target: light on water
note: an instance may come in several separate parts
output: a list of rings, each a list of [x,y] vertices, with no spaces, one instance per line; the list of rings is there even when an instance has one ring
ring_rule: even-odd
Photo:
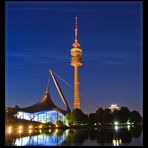
[[[117,131],[119,128],[120,127],[116,126],[113,128]]]
[[[10,126],[9,125],[8,130],[12,130],[12,127]]]
[[[114,146],[118,146],[122,144],[122,140],[120,139],[114,139],[113,138],[112,143]]]
[[[32,132],[32,130],[29,130],[29,134],[33,133]]]
[[[122,145],[122,146],[126,145],[132,146],[130,145],[135,145],[135,139],[137,141],[136,145],[141,146],[143,143],[141,136],[142,136],[142,131],[143,131],[141,127],[139,127],[127,125],[126,127],[114,126],[114,128],[110,127],[106,127],[91,128],[69,129],[65,130],[59,129],[46,129],[48,130],[42,129],[43,130],[39,129],[38,130],[34,129],[29,129],[27,130],[23,129],[19,129],[15,130],[18,132],[12,132],[12,128],[9,129],[9,131],[7,127],[6,141],[6,145],[13,146],[62,146],[81,145],[86,146],[91,144],[96,146],[103,145],[107,145],[118,146]]]
[[[18,138],[17,137],[14,143],[15,146],[32,146],[30,145],[36,146],[34,145],[41,146],[56,146],[61,144],[65,139],[65,133],[63,133],[63,136],[58,136],[60,137],[56,136],[50,135],[43,133],[44,134],[36,135],[29,136]]]
[[[10,129],[9,128],[8,133],[11,134],[12,130]]]
[[[127,125],[127,129],[130,130],[130,125]]]
[[[41,128],[39,131],[40,135],[42,132]]]
[[[18,132],[20,135],[22,133],[22,129],[19,129]]]

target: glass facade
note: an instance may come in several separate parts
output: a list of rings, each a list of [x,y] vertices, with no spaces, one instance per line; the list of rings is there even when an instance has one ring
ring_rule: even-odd
[[[66,123],[65,116],[59,112],[58,112],[54,110],[50,111],[43,111],[34,113],[20,112],[17,113],[17,118],[19,119],[23,119],[31,121],[36,121],[40,122],[45,123],[49,122],[54,123],[59,120],[60,120],[64,123]]]

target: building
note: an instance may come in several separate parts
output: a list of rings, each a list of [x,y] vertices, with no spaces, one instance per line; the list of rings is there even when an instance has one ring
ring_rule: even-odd
[[[108,108],[112,111],[110,112],[114,112],[116,110],[120,110],[120,107],[117,106],[117,104],[110,104],[112,105]]]
[[[44,96],[36,103],[30,106],[23,108],[19,108],[17,114],[17,118],[19,119],[23,119],[31,121],[36,121],[40,122],[45,123],[49,122],[54,123],[59,120],[63,121],[64,123],[65,121],[65,117],[66,111],[63,110],[56,106],[53,102],[49,93],[49,91],[50,90],[46,89]]]
[[[78,67],[81,66],[82,66],[82,49],[78,48],[80,47],[80,44],[78,42],[78,32],[77,19],[79,18],[75,17],[76,21],[75,26],[75,39],[73,45],[72,43],[73,48],[71,50],[71,66],[75,67],[74,68],[74,109],[78,108],[79,110],[80,108],[80,102],[79,87],[79,83],[80,85],[79,80]]]
[[[42,98],[39,99],[39,101],[32,105],[24,108],[17,107],[17,113],[16,115],[18,119],[23,119],[31,121],[35,121],[45,123],[49,122],[54,123],[59,120],[64,121],[62,122],[66,123],[65,116],[67,112],[70,112],[70,109],[66,100],[61,90],[53,73],[51,69],[50,72],[50,73],[54,81],[56,87],[58,91],[62,101],[64,104],[66,108],[66,110],[64,110],[56,106],[53,102],[50,95],[49,90],[49,86],[47,86],[46,90]]]

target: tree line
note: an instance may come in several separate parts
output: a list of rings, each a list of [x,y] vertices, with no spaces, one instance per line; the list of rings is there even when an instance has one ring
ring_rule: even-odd
[[[80,109],[74,109],[71,113],[67,113],[66,115],[66,119],[67,119],[69,125],[99,125],[114,124],[115,121],[119,123],[120,124],[129,122],[130,123],[137,124],[141,123],[143,119],[139,112],[137,111],[131,111],[126,107],[121,107],[120,110],[114,110],[112,113],[110,109],[107,109],[109,108],[104,109],[101,107],[94,113],[86,114]]]

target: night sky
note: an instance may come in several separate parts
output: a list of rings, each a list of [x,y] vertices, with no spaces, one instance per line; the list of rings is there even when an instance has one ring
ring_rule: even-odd
[[[21,107],[25,107],[34,104],[43,96],[49,80],[49,87],[53,102],[58,106],[65,109],[63,104],[56,89],[52,79],[49,75],[49,69],[51,69],[66,81],[72,85],[73,85],[73,67],[70,66],[70,52],[74,38],[75,16],[78,16],[78,26],[79,28],[78,39],[84,54],[82,56],[83,66],[79,68],[80,91],[88,97],[80,96],[81,104],[81,109],[86,113],[94,112],[100,107],[106,108],[110,106],[110,104],[116,104],[119,106],[127,106],[131,111],[136,110],[143,114],[143,33],[143,3],[138,1],[136,2],[94,2],[96,3],[85,2],[78,3],[66,2],[6,2],[5,25],[5,54],[6,58],[5,65],[5,71],[6,75],[5,80],[6,85],[5,102],[6,106],[10,106],[17,105]],[[73,90],[59,79],[57,78],[58,82],[71,109],[73,108]]]

